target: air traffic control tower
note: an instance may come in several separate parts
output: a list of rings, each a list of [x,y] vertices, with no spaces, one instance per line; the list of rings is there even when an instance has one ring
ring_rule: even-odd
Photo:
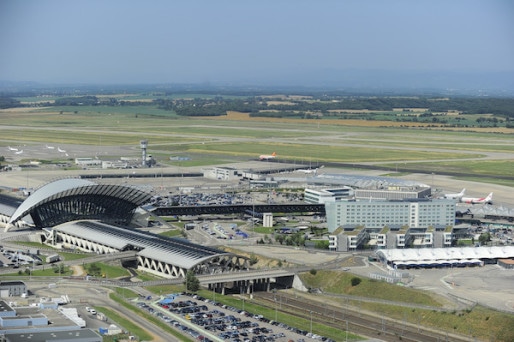
[[[142,151],[142,166],[145,167],[147,166],[147,152],[148,140],[141,140],[140,143],[140,147]]]

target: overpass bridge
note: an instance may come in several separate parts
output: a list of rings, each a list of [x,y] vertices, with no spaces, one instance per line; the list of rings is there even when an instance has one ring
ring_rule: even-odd
[[[295,275],[301,269],[275,269],[273,270],[254,270],[208,275],[201,275],[197,276],[201,286],[207,288],[212,291],[222,294],[239,294],[244,293],[249,294],[260,291],[270,291],[275,288],[279,289],[292,288]],[[184,283],[185,278],[162,279],[158,280],[134,282],[126,279],[117,279],[95,278],[80,276],[54,276],[52,277],[37,277],[38,280],[50,282],[57,282],[61,281],[66,282],[75,282],[86,283],[91,282],[100,283],[104,286],[127,287],[140,287],[166,285],[179,285]],[[29,280],[29,277],[23,277],[17,276],[16,279]],[[37,279],[33,276],[32,279]]]
[[[199,276],[200,285],[208,288],[208,289],[221,294],[233,293],[244,293],[249,294],[258,291],[264,291],[268,292],[274,288],[292,288],[294,277],[296,273],[293,271],[285,269],[275,269],[273,270],[265,270],[245,271],[219,274],[215,275],[207,275]]]
[[[279,289],[292,288],[294,278],[299,269],[275,269],[273,270],[254,270],[206,275],[198,275],[197,277],[202,287],[205,287],[212,291],[222,294],[239,294],[244,293],[249,294],[260,291],[269,291],[275,288]],[[108,281],[104,279],[101,280],[103,284],[116,286],[127,287],[140,286],[140,287],[164,285],[179,285],[184,283],[185,278],[175,278],[173,279],[165,279],[141,282],[121,281],[112,280]]]

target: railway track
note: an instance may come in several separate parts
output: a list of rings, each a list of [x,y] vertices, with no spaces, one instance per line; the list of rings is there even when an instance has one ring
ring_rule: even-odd
[[[293,295],[281,293],[280,303],[277,304],[278,294],[262,292],[255,292],[254,297],[260,304],[272,309],[280,307],[279,311],[288,313],[332,327],[341,329],[341,337],[338,341],[346,341],[346,329],[350,333],[386,341],[429,342],[452,341],[452,342],[477,341],[477,339],[453,334],[447,332],[428,329],[419,325],[414,325],[409,323],[396,321],[383,317],[373,316],[354,309],[350,310],[342,307],[314,301],[308,301],[304,298],[297,298]]]

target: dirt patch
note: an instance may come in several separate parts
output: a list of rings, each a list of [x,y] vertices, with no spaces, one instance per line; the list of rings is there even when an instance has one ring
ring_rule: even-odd
[[[73,265],[69,267],[73,270],[73,276],[86,276],[87,274],[82,266],[78,265]]]

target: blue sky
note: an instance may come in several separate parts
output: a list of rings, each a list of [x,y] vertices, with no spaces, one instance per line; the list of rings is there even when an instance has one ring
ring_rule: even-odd
[[[56,83],[154,83],[243,82],[250,83],[254,80],[280,82],[282,77],[298,77],[308,83],[308,76],[320,72],[355,70],[418,71],[497,72],[514,72],[514,0],[465,0],[373,1],[369,0],[341,1],[264,0],[254,1],[230,0],[204,1],[142,1],[122,0],[100,1],[92,0],[60,1],[45,0],[33,1],[0,0],[0,80]]]

